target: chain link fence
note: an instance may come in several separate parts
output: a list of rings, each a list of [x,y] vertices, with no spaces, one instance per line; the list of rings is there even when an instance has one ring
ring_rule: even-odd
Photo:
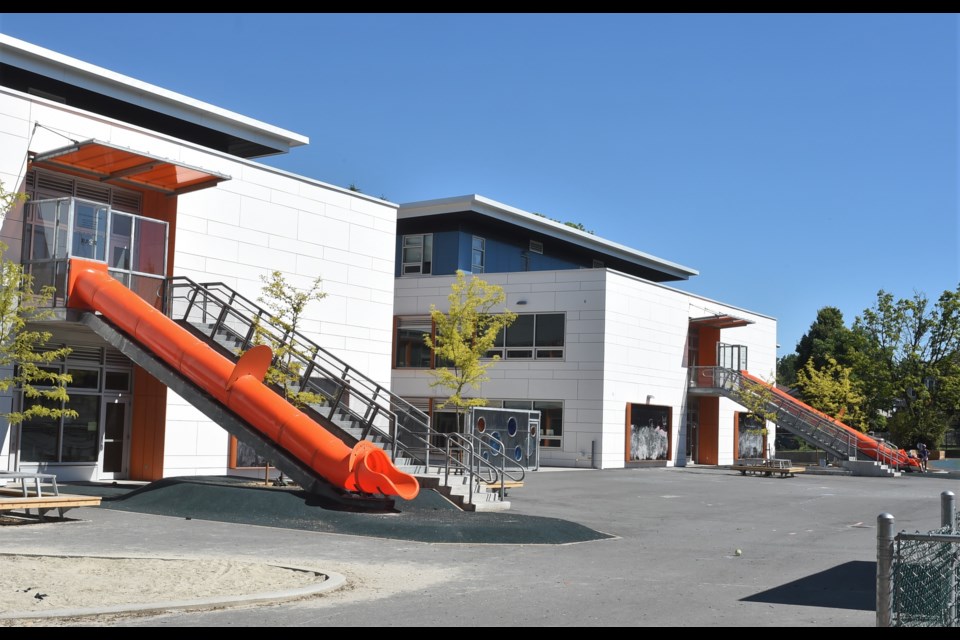
[[[943,492],[941,496],[941,528],[924,533],[893,532],[894,518],[889,514],[881,514],[878,518],[877,607],[877,626],[890,627],[960,627],[960,607],[957,602],[960,591],[960,520],[957,513],[954,492]]]

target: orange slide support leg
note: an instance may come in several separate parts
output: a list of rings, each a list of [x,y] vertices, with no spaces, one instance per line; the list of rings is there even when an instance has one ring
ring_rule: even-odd
[[[69,268],[68,307],[99,312],[143,346],[233,411],[271,440],[330,482],[348,491],[401,497],[408,500],[418,496],[419,484],[416,478],[397,469],[384,451],[366,440],[349,447],[264,384],[262,380],[273,356],[268,346],[252,348],[235,364],[173,321],[108,274],[106,264],[72,257]]]

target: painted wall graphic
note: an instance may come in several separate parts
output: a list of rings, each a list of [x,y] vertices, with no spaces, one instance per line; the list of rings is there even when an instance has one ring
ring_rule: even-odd
[[[737,413],[738,458],[765,458],[766,440],[766,430],[763,423],[754,416],[746,413]]]
[[[669,452],[670,412],[669,407],[632,404],[630,410],[629,460],[633,461],[646,460],[667,460]]]
[[[535,410],[521,410],[480,407],[471,408],[470,421],[472,433],[490,446],[490,450],[484,450],[482,454],[487,461],[497,462],[496,458],[503,452],[511,463],[529,469],[539,468],[539,426],[540,412]]]

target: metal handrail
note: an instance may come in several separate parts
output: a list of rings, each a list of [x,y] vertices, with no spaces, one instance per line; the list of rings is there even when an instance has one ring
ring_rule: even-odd
[[[848,457],[857,458],[861,455],[889,465],[898,470],[903,466],[901,461],[900,450],[881,440],[866,443],[855,436],[850,427],[842,426],[836,422],[805,407],[797,401],[788,399],[780,395],[776,395],[768,401],[768,406],[778,417],[789,416],[795,425],[804,424],[808,429],[798,429],[821,447],[830,449]],[[691,367],[690,372],[690,387],[717,389],[735,400],[745,389],[743,374],[737,370],[720,367]],[[781,418],[775,422],[786,425],[788,421]]]
[[[503,442],[486,434],[473,434],[472,437],[477,444],[482,456],[482,452],[488,452],[490,458],[500,457],[500,466],[498,470],[498,478],[488,484],[502,483],[505,478],[517,482],[522,482],[525,478],[526,468],[507,456],[506,448]],[[508,460],[510,464],[509,471],[506,465]],[[492,465],[495,469],[497,465]]]
[[[372,390],[372,399],[374,403],[381,395],[386,398],[391,406],[395,405],[403,408],[405,412],[410,414],[419,419],[425,426],[429,427],[430,419],[426,414],[401,397],[393,393],[361,372],[353,368],[347,363],[312,340],[295,331],[293,336],[283,336],[289,339],[302,343],[318,357],[322,357],[344,371],[344,375],[350,375],[354,386],[359,382],[362,387]],[[199,283],[208,291],[226,290],[229,294],[233,304],[242,303],[251,313],[255,312],[256,316],[261,319],[269,317],[269,313],[256,303],[221,282]]]
[[[233,337],[239,343],[237,351],[242,352],[252,346],[257,325],[272,340],[293,345],[292,355],[299,364],[296,368],[301,390],[309,390],[319,393],[329,405],[328,419],[332,419],[337,411],[344,412],[360,423],[364,440],[374,431],[390,443],[392,457],[396,460],[399,450],[429,468],[431,454],[446,458],[444,449],[432,444],[433,436],[444,435],[434,431],[426,414],[349,365],[313,341],[299,333],[287,334],[269,324],[270,313],[222,283],[198,283],[188,278],[180,276],[168,279],[167,313],[172,317],[189,321],[193,314],[199,314],[201,323],[211,325],[209,338],[222,332]],[[362,413],[354,410],[348,404],[351,398],[361,403]],[[176,291],[184,288],[189,289],[184,296],[177,296]],[[179,312],[176,306],[178,301],[187,306]]]
[[[449,433],[442,435],[447,438],[446,444],[447,450],[447,464],[445,468],[445,483],[449,480],[450,462],[457,462],[459,467],[468,473],[469,491],[469,499],[472,503],[473,487],[476,484],[479,489],[480,483],[492,486],[500,483],[500,499],[504,499],[504,480],[507,476],[504,466],[504,456],[500,456],[500,464],[499,468],[481,454],[484,447],[492,450],[489,444],[485,443],[474,436],[460,433]],[[459,460],[452,450],[452,446],[456,446],[468,454],[466,462]]]

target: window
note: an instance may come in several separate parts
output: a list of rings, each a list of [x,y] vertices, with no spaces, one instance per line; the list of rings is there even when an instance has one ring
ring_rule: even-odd
[[[395,368],[430,368],[432,352],[424,342],[424,337],[432,334],[432,322],[429,316],[423,317],[397,318],[395,341],[396,348],[394,363]]]
[[[20,458],[23,462],[76,463],[96,464],[100,452],[101,416],[104,405],[119,397],[117,391],[127,391],[131,389],[132,369],[122,364],[127,359],[116,351],[94,347],[76,346],[65,362],[46,364],[43,369],[58,373],[69,373],[72,379],[67,388],[69,400],[66,404],[46,399],[33,400],[20,397],[20,405],[39,404],[54,409],[68,408],[78,412],[76,417],[65,416],[58,418],[40,416],[24,421],[20,428]],[[50,387],[39,385],[43,390]]]
[[[481,237],[473,236],[472,241],[472,246],[471,269],[472,273],[484,273],[485,257],[485,239]]]
[[[401,275],[407,275],[415,274],[428,275],[432,273],[432,234],[422,234],[418,235],[404,235],[402,241],[402,260]]]
[[[565,315],[561,313],[545,313],[541,314],[520,314],[513,323],[498,335],[493,349],[487,352],[486,357],[499,356],[506,359],[562,359],[564,355],[565,331]]]

